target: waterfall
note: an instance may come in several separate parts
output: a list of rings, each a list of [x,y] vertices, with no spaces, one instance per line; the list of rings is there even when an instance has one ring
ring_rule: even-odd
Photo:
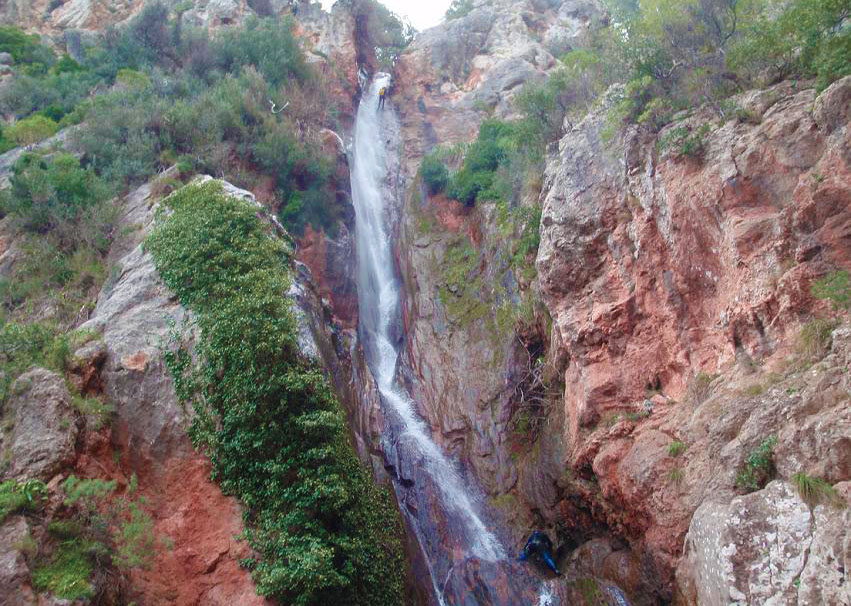
[[[476,498],[464,484],[459,468],[441,450],[431,437],[428,426],[416,413],[414,401],[396,381],[398,346],[393,338],[393,328],[400,320],[400,284],[397,278],[389,230],[386,219],[383,184],[387,178],[385,138],[381,133],[382,112],[390,112],[390,107],[378,111],[378,89],[389,85],[390,76],[378,73],[359,104],[354,133],[352,189],[355,210],[358,275],[358,297],[360,306],[360,337],[366,352],[368,363],[377,383],[385,413],[391,418],[394,434],[391,438],[398,458],[417,466],[420,472],[416,486],[395,485],[401,501],[403,496],[431,504],[422,494],[437,495],[454,538],[461,542],[453,546],[462,557],[476,557],[489,562],[504,558],[504,552],[497,539],[487,528],[476,510]],[[439,582],[433,577],[451,569],[452,562],[436,561],[445,559],[447,550],[434,546],[438,542],[422,527],[422,520],[408,513],[415,532],[423,550],[435,588]],[[430,486],[420,486],[424,475]],[[419,494],[411,496],[408,491],[418,491]],[[460,530],[461,537],[454,536]]]

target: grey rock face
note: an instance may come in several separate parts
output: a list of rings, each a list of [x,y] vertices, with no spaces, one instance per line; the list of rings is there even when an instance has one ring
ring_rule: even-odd
[[[62,377],[53,372],[38,367],[20,376],[12,385],[11,396],[7,405],[14,424],[3,440],[3,446],[9,449],[9,469],[2,475],[7,478],[36,478],[47,480],[61,469],[62,465],[73,459],[75,444],[78,432],[78,416],[71,404],[71,398]]]
[[[703,606],[738,605],[794,606],[800,604],[847,604],[847,578],[844,566],[847,559],[847,540],[848,512],[821,506],[817,508],[815,517],[790,484],[775,480],[761,491],[735,498],[728,504],[707,502],[696,511],[687,536],[683,566],[692,569],[697,602]]]
[[[154,201],[151,185],[147,183],[127,196],[123,214],[116,232],[120,234],[110,254],[111,276],[102,289],[93,316],[82,328],[100,333],[107,352],[102,375],[107,396],[116,405],[115,437],[120,444],[127,446],[132,455],[154,460],[179,453],[189,448],[183,429],[184,415],[176,400],[171,379],[162,359],[162,349],[173,326],[180,326],[187,314],[160,280],[150,254],[143,250],[141,242],[152,227]]]
[[[28,584],[30,573],[23,551],[23,543],[29,535],[29,527],[26,520],[23,516],[16,516],[6,520],[0,526],[0,606],[32,606],[36,604],[36,599]]]

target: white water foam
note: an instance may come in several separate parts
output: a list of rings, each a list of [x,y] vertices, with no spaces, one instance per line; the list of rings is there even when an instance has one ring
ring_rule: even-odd
[[[391,338],[393,324],[398,315],[399,292],[389,234],[386,226],[382,184],[386,177],[386,153],[378,109],[378,90],[389,85],[390,77],[386,74],[378,74],[360,103],[356,119],[352,179],[352,191],[356,215],[359,301],[363,328],[369,332],[373,346],[371,365],[383,401],[393,409],[403,423],[405,437],[412,438],[424,460],[428,472],[440,490],[444,505],[461,523],[468,541],[469,555],[492,561],[504,559],[505,553],[497,538],[486,527],[477,513],[473,498],[465,489],[458,471],[433,440],[424,421],[417,416],[412,399],[396,384],[395,376],[398,353]]]

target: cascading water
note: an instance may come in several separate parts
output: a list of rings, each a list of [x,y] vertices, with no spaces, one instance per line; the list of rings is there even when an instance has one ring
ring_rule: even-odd
[[[384,435],[399,460],[419,468],[417,483],[396,484],[401,503],[415,501],[420,505],[407,507],[410,520],[422,548],[439,602],[443,603],[439,589],[454,565],[446,553],[458,558],[474,557],[488,562],[504,558],[504,552],[497,539],[486,527],[475,506],[475,498],[465,486],[459,471],[431,438],[428,427],[417,415],[412,399],[396,381],[396,369],[399,353],[393,337],[393,327],[398,325],[400,292],[386,219],[382,184],[386,178],[386,150],[381,130],[381,115],[377,108],[378,90],[389,83],[389,75],[378,74],[360,104],[355,124],[352,190],[356,215],[360,333],[369,365],[377,383],[385,413],[389,418],[391,435]],[[428,515],[437,498],[441,507],[440,514],[446,517],[445,524],[452,532],[438,540],[421,515],[410,514],[412,510]],[[452,542],[451,549],[446,548],[447,539]]]

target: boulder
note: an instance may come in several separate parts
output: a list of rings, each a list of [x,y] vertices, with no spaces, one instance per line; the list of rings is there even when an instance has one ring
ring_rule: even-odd
[[[11,386],[11,396],[7,404],[13,423],[11,428],[3,439],[3,446],[8,449],[8,468],[2,476],[8,478],[38,478],[46,481],[74,459],[76,441],[79,430],[79,416],[71,403],[71,398],[63,378],[54,372],[40,368],[35,368],[20,376]]]
[[[0,65],[12,65],[14,62],[13,58],[11,54],[7,52],[0,52]]]
[[[795,606],[799,604],[847,604],[847,574],[844,569],[848,559],[847,527],[849,519],[847,511],[822,505],[817,507],[815,515],[790,484],[773,480],[763,490],[735,498],[728,503],[707,501],[696,510],[685,543],[685,551],[677,576],[688,603],[704,606],[736,605]]]
[[[851,122],[851,75],[846,77],[834,83],[819,95],[815,103],[813,111],[814,117],[819,127],[827,132],[831,132]]]

